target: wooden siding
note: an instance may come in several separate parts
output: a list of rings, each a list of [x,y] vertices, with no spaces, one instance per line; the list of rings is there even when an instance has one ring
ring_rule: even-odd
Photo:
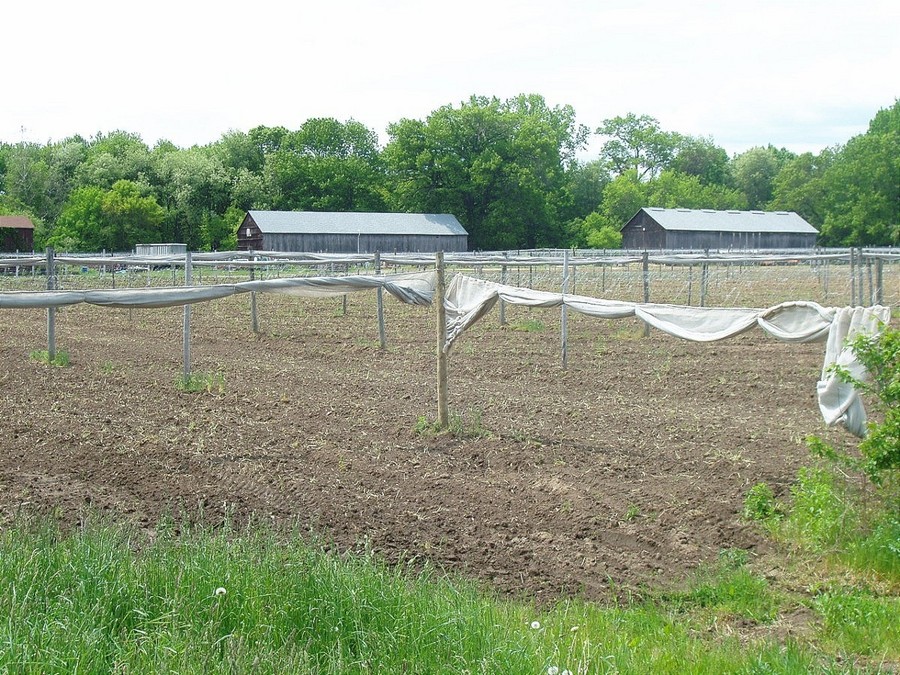
[[[377,251],[385,253],[401,253],[434,252],[440,250],[451,252],[466,252],[467,242],[467,235],[394,235],[360,234],[267,234],[260,233],[260,246],[250,246],[239,240],[239,250],[260,250],[286,252],[357,253],[373,253]]]
[[[663,249],[668,248],[666,238],[667,232],[655,221],[644,212],[640,212],[637,217],[628,223],[622,230],[623,240],[623,249]]]

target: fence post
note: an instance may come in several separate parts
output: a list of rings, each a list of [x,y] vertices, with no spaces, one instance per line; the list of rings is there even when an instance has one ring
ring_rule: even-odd
[[[709,249],[705,249],[704,254],[704,260],[701,266],[701,276],[700,283],[701,281],[700,296],[700,307],[705,307],[706,303],[708,288],[709,266],[708,261]]]
[[[47,326],[48,362],[52,364],[56,358],[56,344],[55,327],[56,307],[49,307],[47,310]],[[53,247],[47,247],[46,252],[47,259],[46,266],[46,273],[47,277],[46,282],[47,290],[52,291],[57,289],[56,270],[56,266]]]
[[[443,251],[437,251],[435,257],[435,262],[437,277],[437,283],[434,298],[434,302],[436,306],[437,360],[437,377],[438,415],[437,424],[440,429],[446,429],[449,425],[448,384],[448,355],[444,348],[447,339],[446,310],[444,303],[445,284],[444,256]]]
[[[191,317],[191,304],[185,304],[183,308],[183,380],[186,385],[189,380],[191,372],[190,335]],[[192,285],[192,266],[191,251],[185,253],[185,286],[188,287]],[[176,265],[173,262],[173,271]]]
[[[256,291],[251,291],[250,296],[251,324],[254,334],[258,334],[259,330],[258,322],[257,303]],[[250,281],[254,281],[256,276],[255,273],[255,265],[256,257],[251,250],[250,253],[250,260],[251,264],[250,271]]]
[[[869,255],[865,255],[869,291],[867,301],[868,306],[875,304],[875,290],[873,278],[873,258]]]
[[[647,250],[644,250],[642,254],[642,270],[643,292],[643,301],[646,305],[650,300],[650,286],[649,263],[649,255]],[[648,323],[645,322],[643,333],[644,337],[649,336],[650,327]]]
[[[860,306],[865,306],[864,272],[863,267],[864,257],[862,247],[857,249],[857,289],[859,299],[858,304]]]
[[[377,308],[380,348],[385,350],[386,346],[386,340],[383,307],[383,289],[379,286],[376,292]],[[379,251],[375,251],[374,257],[375,275],[381,275],[381,259]]]
[[[567,370],[567,307],[565,303],[565,296],[568,290],[569,272],[569,251],[565,250],[563,260],[562,291],[563,300],[561,312],[561,366],[563,370]]]
[[[505,314],[506,304],[501,298],[499,307],[500,319],[500,326],[506,326],[506,316]],[[507,264],[502,264],[501,269],[500,284],[507,285]],[[508,258],[508,252],[504,252],[504,258]]]
[[[875,259],[875,280],[876,282],[874,294],[874,304],[880,305],[883,304],[883,259],[879,257]]]

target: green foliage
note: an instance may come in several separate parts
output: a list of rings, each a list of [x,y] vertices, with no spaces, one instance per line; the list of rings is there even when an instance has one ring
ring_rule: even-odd
[[[682,138],[678,133],[661,131],[657,120],[651,116],[629,113],[623,117],[619,116],[605,120],[595,133],[609,138],[602,147],[600,155],[614,174],[621,175],[627,172],[634,172],[638,180],[653,178],[670,165],[676,153]]]
[[[455,214],[469,233],[469,246],[475,249],[495,249],[561,245],[565,236],[563,214],[572,199],[565,171],[575,165],[575,152],[585,144],[587,130],[576,124],[574,111],[568,106],[550,108],[540,95],[523,95],[503,102],[496,98],[472,97],[458,108],[447,105],[433,112],[425,122],[407,119],[389,126],[390,141],[383,152],[393,189],[392,204],[397,210]]]
[[[777,149],[770,145],[766,147],[754,147],[735,157],[732,163],[732,179],[735,187],[746,196],[748,209],[763,209],[773,196],[775,178],[785,164],[793,158],[793,154],[784,149]]]
[[[780,600],[778,594],[773,591],[765,579],[753,573],[747,566],[749,559],[747,551],[739,549],[722,549],[715,564],[701,567],[697,575],[688,581],[687,590],[662,593],[661,597],[680,611],[699,609],[723,618],[741,617],[755,622],[770,623],[777,617]]]
[[[776,524],[781,518],[783,514],[781,505],[777,503],[772,489],[766,482],[761,482],[754,485],[748,492],[744,502],[743,515],[746,519],[769,525]]]
[[[834,588],[817,595],[812,606],[823,618],[823,637],[828,642],[839,645],[855,644],[861,655],[894,661],[900,660],[900,631],[897,626],[900,615],[900,598],[890,598],[880,597],[865,589],[852,589]]]
[[[97,522],[89,515],[69,535],[48,524],[14,523],[0,530],[0,585],[5,591],[0,609],[0,672],[71,672],[462,673],[734,672],[846,672],[846,668],[793,641],[741,640],[713,636],[708,616],[770,622],[772,594],[742,566],[721,565],[694,584],[693,590],[656,603],[623,602],[605,606],[569,600],[537,609],[530,603],[499,600],[479,592],[472,583],[450,579],[421,564],[387,566],[361,546],[358,554],[335,555],[290,533],[280,534],[259,525],[238,533],[225,525],[218,533],[180,521],[178,537],[172,517],[157,524],[155,537]],[[874,633],[861,630],[848,653],[877,653],[883,643],[866,644]],[[861,607],[862,616],[876,616],[872,608]]]
[[[47,350],[35,350],[30,353],[31,359],[47,365],[59,367],[66,367],[70,365],[70,357],[67,351],[58,350],[52,360],[49,353]]]
[[[492,433],[483,426],[481,411],[470,409],[465,416],[458,413],[450,413],[447,428],[442,428],[437,420],[431,421],[425,416],[419,416],[414,427],[415,433],[421,436],[433,436],[443,433],[447,433],[458,438],[480,438],[491,437]]]
[[[545,324],[539,319],[531,318],[527,318],[511,324],[511,329],[524,332],[541,332],[545,330]]]
[[[192,372],[186,376],[182,373],[176,377],[175,383],[177,390],[187,393],[215,393],[222,394],[225,390],[225,377],[223,372]]]
[[[881,421],[869,422],[868,434],[859,445],[861,460],[856,460],[815,438],[809,439],[810,446],[814,453],[860,468],[876,485],[900,488],[900,329],[884,326],[881,331],[875,336],[859,334],[850,344],[852,351],[863,367],[867,375],[858,377],[844,368],[835,368],[835,372],[845,381],[872,400],[876,411],[881,417]]]

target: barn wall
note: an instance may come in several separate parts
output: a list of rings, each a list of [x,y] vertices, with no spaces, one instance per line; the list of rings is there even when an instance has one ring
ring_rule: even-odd
[[[0,251],[8,252],[23,251],[33,251],[33,230],[26,228],[0,228]]]
[[[644,212],[640,212],[622,228],[623,241],[623,248],[640,250],[649,249],[666,249],[666,231],[655,221]]]
[[[366,234],[326,234],[263,234],[261,244],[254,249],[284,252],[370,253],[377,251],[388,253],[429,252],[440,250],[451,252],[467,251],[467,237],[463,235],[388,235]]]
[[[237,246],[237,250],[263,250],[263,237],[262,233],[250,214],[247,214],[238,229]]]
[[[816,234],[790,233],[748,233],[724,232],[669,231],[667,235],[666,248],[675,249],[688,249],[701,250],[705,249],[728,250],[765,249],[787,249],[814,248],[816,241]]]

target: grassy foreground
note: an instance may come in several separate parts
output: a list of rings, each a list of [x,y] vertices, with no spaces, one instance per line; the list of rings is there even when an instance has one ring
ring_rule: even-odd
[[[279,535],[264,527],[238,532],[197,528],[174,535],[163,523],[155,540],[120,525],[89,521],[75,532],[63,533],[53,524],[22,521],[0,532],[0,672],[468,673],[566,673],[729,672],[752,673],[854,672],[855,656],[837,660],[817,649],[815,634],[801,643],[777,634],[781,615],[797,606],[749,570],[743,552],[724,551],[718,565],[704,571],[688,590],[635,603],[606,606],[570,601],[545,609],[492,597],[471,584],[409,566],[385,566],[371,555],[337,556],[296,536]],[[878,670],[880,645],[863,661]],[[841,642],[829,654],[843,653]]]

